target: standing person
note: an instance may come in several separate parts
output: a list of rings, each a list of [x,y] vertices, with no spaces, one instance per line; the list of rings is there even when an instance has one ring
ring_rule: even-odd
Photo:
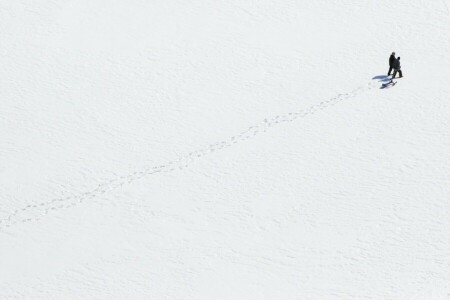
[[[394,61],[393,65],[394,71],[392,79],[394,79],[397,73],[398,72],[400,76],[398,77],[401,78],[403,77],[402,74],[400,62],[400,57],[399,57]]]
[[[392,75],[391,74],[392,69],[393,71],[393,65],[395,60],[396,60],[395,56],[395,52],[392,52],[392,53],[389,58],[389,67],[388,76]]]

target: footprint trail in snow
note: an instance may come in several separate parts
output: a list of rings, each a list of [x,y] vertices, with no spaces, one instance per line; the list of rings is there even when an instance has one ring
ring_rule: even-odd
[[[291,112],[264,119],[259,123],[249,127],[240,133],[223,140],[191,152],[176,159],[156,166],[148,166],[139,171],[123,176],[119,176],[106,182],[100,184],[95,188],[91,190],[77,195],[59,198],[32,204],[26,206],[15,210],[5,218],[0,219],[0,231],[3,231],[13,226],[24,223],[38,221],[50,213],[60,210],[70,208],[122,186],[133,182],[145,176],[160,173],[171,172],[177,170],[181,170],[189,166],[195,160],[238,143],[248,140],[260,133],[266,132],[270,128],[282,123],[292,122],[297,119],[306,117],[344,100],[355,97],[365,91],[370,90],[378,86],[378,82],[375,81],[359,87],[348,93],[340,94],[327,100],[311,106],[307,109],[296,112]]]

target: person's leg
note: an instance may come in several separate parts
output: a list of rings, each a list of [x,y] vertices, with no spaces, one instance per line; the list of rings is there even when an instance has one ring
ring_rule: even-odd
[[[402,72],[403,71],[399,70],[399,76],[400,78],[403,77]]]
[[[394,71],[392,79],[394,79],[396,77],[397,71],[395,68]]]
[[[391,66],[389,67],[388,76],[392,75],[391,74],[391,72],[393,68]]]

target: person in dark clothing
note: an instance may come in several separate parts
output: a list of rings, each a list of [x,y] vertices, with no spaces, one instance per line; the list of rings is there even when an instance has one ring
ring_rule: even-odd
[[[401,78],[403,77],[402,74],[400,62],[400,57],[399,57],[394,61],[393,66],[394,71],[392,79],[394,79],[396,76],[397,72],[398,72],[400,76],[398,77]]]
[[[392,75],[391,74],[392,69],[393,71],[393,64],[396,59],[395,56],[395,52],[392,52],[392,53],[389,58],[389,67],[388,76]]]

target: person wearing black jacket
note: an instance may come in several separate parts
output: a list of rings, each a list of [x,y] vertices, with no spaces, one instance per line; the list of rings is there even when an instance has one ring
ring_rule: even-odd
[[[394,71],[392,79],[394,79],[396,76],[397,72],[398,72],[400,76],[398,77],[402,78],[403,77],[402,74],[400,62],[400,57],[399,57],[394,61],[393,65]]]
[[[391,71],[393,70],[393,65],[395,60],[396,60],[395,56],[395,52],[392,52],[392,53],[389,58],[389,67],[388,76],[391,75]]]

